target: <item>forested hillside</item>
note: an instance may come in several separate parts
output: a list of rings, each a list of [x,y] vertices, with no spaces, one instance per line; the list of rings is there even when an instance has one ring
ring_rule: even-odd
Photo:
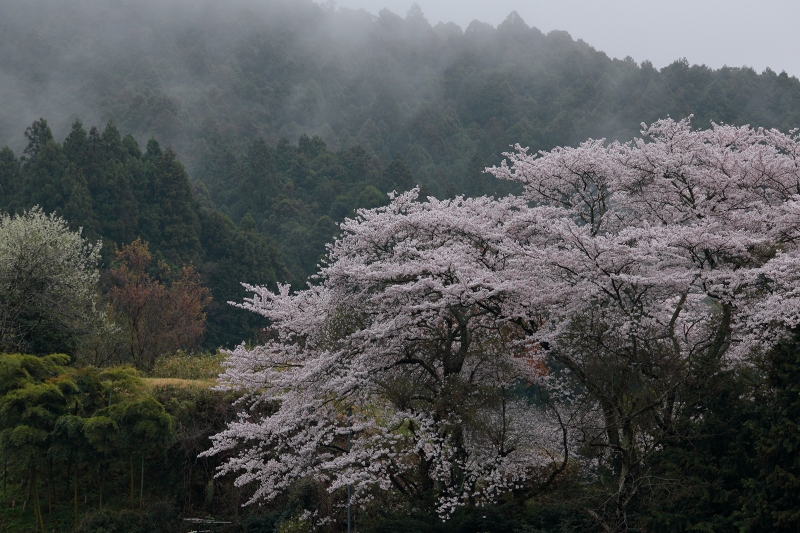
[[[513,12],[497,29],[477,21],[464,30],[451,23],[432,26],[418,9],[411,9],[405,18],[384,10],[378,15],[317,5],[310,1],[229,2],[224,4],[185,2],[133,2],[121,0],[84,0],[61,5],[44,2],[4,2],[0,48],[3,106],[0,144],[22,148],[21,130],[40,116],[48,118],[58,137],[66,135],[76,115],[88,123],[104,124],[109,117],[137,139],[153,136],[174,148],[191,173],[215,150],[208,134],[216,130],[236,148],[262,137],[272,146],[283,136],[295,144],[300,134],[319,135],[334,152],[359,143],[386,164],[398,153],[409,160],[412,169],[438,195],[465,189],[461,182],[473,154],[479,154],[482,164],[497,161],[498,153],[516,141],[535,150],[573,144],[591,136],[626,140],[638,133],[640,123],[669,115],[676,119],[694,113],[696,126],[705,127],[711,121],[788,129],[797,125],[800,84],[786,75],[738,68],[710,69],[680,60],[660,71],[645,63],[614,59],[563,32],[540,33],[535,20],[523,21]]]
[[[641,123],[668,116],[680,118],[693,114],[695,127],[707,127],[711,121],[788,130],[800,125],[800,81],[783,73],[739,68],[710,69],[680,60],[659,71],[648,62],[614,59],[561,31],[544,34],[512,12],[498,28],[476,21],[464,30],[451,23],[431,25],[416,5],[403,17],[385,10],[377,15],[303,1],[283,1],[211,3],[90,0],[60,4],[38,1],[4,3],[0,31],[0,140],[18,153],[28,145],[21,132],[41,116],[47,119],[58,141],[68,135],[76,118],[101,126],[111,119],[122,133],[131,134],[143,148],[153,136],[185,165],[199,203],[215,207],[238,224],[250,213],[257,230],[273,236],[295,282],[311,274],[340,221],[356,207],[374,207],[392,187],[402,191],[414,183],[436,197],[509,193],[515,188],[481,173],[484,167],[497,164],[509,146],[518,142],[534,151],[575,144],[589,137],[628,140],[637,134]]]

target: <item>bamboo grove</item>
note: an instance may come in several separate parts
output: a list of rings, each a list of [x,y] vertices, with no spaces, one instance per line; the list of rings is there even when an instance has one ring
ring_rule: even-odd
[[[0,362],[0,445],[3,453],[4,493],[10,484],[20,484],[21,506],[33,508],[40,530],[45,531],[44,513],[52,515],[54,502],[70,494],[74,508],[74,526],[78,527],[81,510],[90,496],[84,488],[79,499],[79,487],[89,485],[94,488],[91,495],[95,507],[99,509],[121,495],[112,493],[119,487],[108,487],[106,480],[114,470],[125,469],[130,475],[129,505],[142,507],[144,499],[144,465],[148,457],[162,453],[174,438],[173,420],[153,397],[142,390],[142,382],[133,368],[115,368],[100,370],[89,367],[77,369],[68,366],[69,357],[65,355],[36,356],[8,354]]]

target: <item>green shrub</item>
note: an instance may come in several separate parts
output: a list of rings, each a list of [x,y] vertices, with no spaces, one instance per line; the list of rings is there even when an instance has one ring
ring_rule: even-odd
[[[189,354],[179,350],[176,354],[162,357],[157,360],[155,366],[150,374],[151,377],[162,378],[172,378],[192,380],[215,379],[222,371],[222,363],[227,357],[224,353],[218,352],[214,354]]]

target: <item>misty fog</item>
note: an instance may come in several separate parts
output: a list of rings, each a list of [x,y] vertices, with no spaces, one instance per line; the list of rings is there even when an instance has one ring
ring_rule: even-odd
[[[57,139],[62,139],[78,117],[87,125],[102,126],[111,119],[125,133],[132,133],[142,146],[150,136],[175,149],[193,177],[200,176],[208,134],[220,135],[234,151],[261,136],[273,146],[282,137],[294,143],[302,133],[320,136],[333,151],[359,144],[384,163],[397,154],[403,155],[420,181],[428,184],[436,195],[458,192],[457,176],[466,173],[470,158],[478,158],[480,165],[494,164],[511,143],[519,142],[536,150],[598,137],[627,140],[638,133],[639,124],[669,115],[679,118],[693,113],[698,127],[711,120],[790,129],[800,124],[798,80],[768,70],[761,75],[747,68],[714,70],[678,61],[659,71],[649,63],[614,59],[561,31],[544,34],[512,12],[498,27],[476,21],[464,29],[453,23],[431,25],[419,8],[402,15],[383,9],[378,15],[308,0],[226,2],[95,0],[64,2],[4,0],[0,28],[0,146],[9,145],[17,154],[25,146],[24,129],[40,116],[47,119]]]

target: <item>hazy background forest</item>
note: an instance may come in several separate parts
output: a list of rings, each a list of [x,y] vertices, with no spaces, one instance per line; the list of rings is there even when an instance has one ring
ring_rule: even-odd
[[[664,117],[682,118],[692,114],[695,127],[706,127],[711,121],[787,130],[800,124],[800,81],[783,73],[738,68],[708,69],[679,59],[659,71],[647,62],[613,59],[563,32],[542,33],[512,13],[498,28],[476,21],[464,30],[451,23],[431,26],[416,6],[403,17],[385,10],[377,16],[308,1],[252,3],[237,1],[224,4],[185,2],[6,2],[0,22],[0,141],[20,156],[29,143],[22,133],[36,120],[44,117],[58,143],[67,137],[77,119],[102,131],[113,121],[111,136],[132,135],[127,149],[145,151],[149,138],[168,148],[185,169],[193,193],[184,192],[181,222],[192,227],[185,243],[163,243],[136,226],[147,219],[148,198],[137,197],[138,207],[119,208],[105,186],[88,183],[92,212],[66,217],[76,227],[120,245],[142,234],[154,251],[174,263],[193,261],[214,293],[207,347],[236,344],[246,332],[215,327],[218,317],[232,312],[215,308],[243,296],[232,279],[261,283],[283,279],[300,285],[314,270],[339,221],[359,207],[373,207],[386,201],[385,192],[421,185],[423,193],[439,197],[509,193],[514,187],[481,173],[516,142],[534,151],[575,144],[590,137],[627,140],[638,134],[640,124]],[[213,251],[201,250],[203,213],[225,216],[272,239],[287,270],[282,274],[247,272],[261,267],[236,261],[237,274],[201,267],[217,263]],[[8,210],[40,204],[49,211],[66,209],[63,196],[14,189],[12,154],[5,152],[0,178],[0,208]],[[21,182],[59,181],[66,168],[55,168],[46,176],[29,163]],[[247,253],[239,246],[221,255]]]
[[[342,220],[361,208],[387,204],[387,193],[420,186],[423,196],[506,195],[518,189],[483,173],[517,142],[535,152],[594,138],[627,141],[639,134],[640,124],[669,116],[678,119],[693,115],[693,126],[705,129],[712,122],[789,130],[800,126],[800,80],[784,73],[738,68],[712,69],[680,59],[658,71],[648,62],[612,58],[564,32],[543,33],[513,13],[498,27],[476,21],[464,29],[452,23],[431,25],[417,6],[400,15],[385,10],[375,15],[305,0],[250,2],[79,0],[67,2],[1,0],[0,11],[0,212],[21,213],[37,205],[46,213],[56,213],[91,242],[102,241],[100,287],[106,300],[123,305],[116,289],[132,267],[124,253],[147,254],[146,276],[167,290],[177,283],[195,283],[197,301],[205,304],[204,329],[182,348],[210,352],[257,340],[266,322],[226,303],[246,296],[239,283],[300,286],[315,272]],[[142,458],[141,479],[153,478],[153,508],[177,524],[180,516],[217,512],[238,517],[242,494],[226,481],[213,482],[214,460],[195,458],[215,432],[234,416],[227,395],[160,382],[143,386],[134,375],[81,377],[97,391],[94,409],[102,408],[101,381],[141,403],[145,396],[157,398],[176,422],[177,433],[165,432]],[[161,379],[212,379],[221,359],[214,354],[190,361],[179,358],[143,363],[138,367]],[[543,504],[535,521],[507,523],[523,532],[589,529],[558,496]],[[135,441],[132,437],[117,455],[107,449],[92,476],[118,472],[121,505],[142,506],[147,495],[127,487]],[[241,531],[277,531],[278,523],[318,496],[312,487],[301,487],[274,509],[242,526]],[[708,425],[753,418],[752,406],[709,399],[720,418],[708,418]],[[89,493],[94,487],[66,465],[66,481],[47,482],[47,498],[80,486]],[[659,510],[648,519],[668,530],[674,509]],[[745,386],[728,375],[719,378],[720,395]],[[3,475],[31,493],[28,471]],[[70,373],[64,360],[48,361],[52,372]],[[492,510],[488,527],[502,528],[504,518]],[[62,346],[45,344],[35,352],[69,351]],[[663,457],[668,471],[676,462],[702,459]],[[97,523],[113,531],[114,520],[103,514]],[[113,362],[137,363],[132,355],[116,355]],[[30,369],[29,376],[39,387],[46,379]],[[711,497],[696,507],[726,505]],[[138,515],[142,531],[157,526]],[[68,465],[91,460],[68,455]],[[17,368],[39,364],[20,359]],[[730,426],[716,434],[734,435]],[[723,475],[731,465],[720,459]]]

